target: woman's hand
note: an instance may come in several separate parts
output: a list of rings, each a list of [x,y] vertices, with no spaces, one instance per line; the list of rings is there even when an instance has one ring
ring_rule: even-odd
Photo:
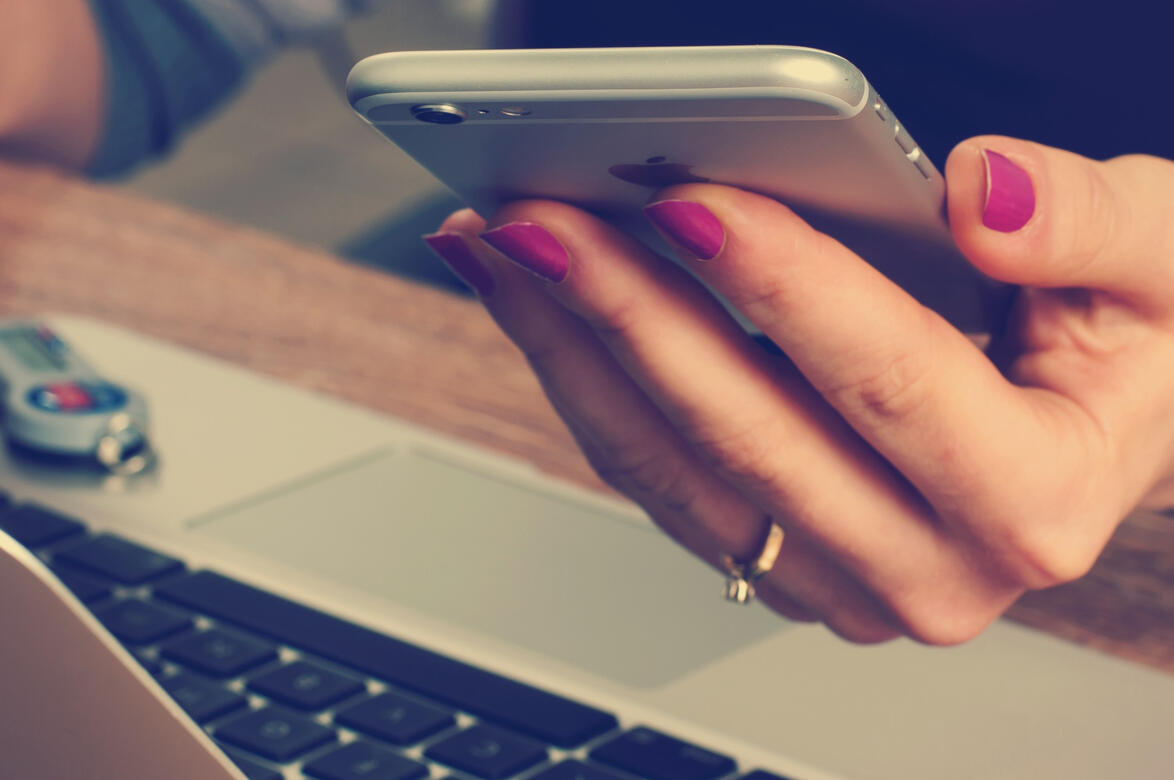
[[[105,65],[102,44],[92,4],[84,0],[11,0],[2,5],[0,29],[0,157],[39,160],[79,170],[89,163],[99,142],[106,105]]]
[[[995,279],[1023,286],[1009,321],[986,353],[855,255],[771,199],[715,184],[679,184],[657,194],[645,212],[698,276],[738,307],[788,356],[763,351],[691,276],[602,221],[565,204],[532,200],[510,204],[485,225],[471,211],[457,212],[428,241],[480,294],[491,315],[526,355],[551,400],[601,477],[640,504],[670,535],[714,565],[724,553],[742,560],[761,546],[769,516],[787,531],[779,561],[757,587],[766,604],[793,620],[821,620],[847,640],[876,643],[903,634],[934,645],[963,642],[977,635],[1023,592],[1076,579],[1089,569],[1121,519],[1137,505],[1167,505],[1174,497],[1174,163],[1135,155],[1103,162],[1005,137],[979,137],[958,145],[946,164],[950,221],[957,244],[974,265]]]

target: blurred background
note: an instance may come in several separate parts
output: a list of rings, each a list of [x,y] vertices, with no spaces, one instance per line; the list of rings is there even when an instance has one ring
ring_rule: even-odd
[[[237,97],[227,102],[224,110],[186,136],[174,153],[157,163],[143,167],[119,185],[129,190],[338,252],[355,260],[463,290],[423,246],[418,236],[435,229],[441,218],[458,205],[430,175],[354,115],[343,95],[343,82],[351,64],[361,57],[389,50],[475,48],[487,45],[491,0],[396,0],[374,3],[372,11],[355,17],[338,33],[321,38],[313,47],[286,51],[254,75]]]

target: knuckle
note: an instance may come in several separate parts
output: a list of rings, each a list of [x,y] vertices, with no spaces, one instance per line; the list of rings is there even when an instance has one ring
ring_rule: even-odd
[[[1001,552],[1005,566],[1013,581],[1026,588],[1033,589],[1047,588],[1074,581],[1084,576],[1092,567],[1096,560],[1098,551],[1071,539],[1066,534],[1054,532],[1063,525],[1028,521],[1015,524],[1007,533]]]
[[[789,284],[786,279],[777,274],[767,278],[755,278],[755,288],[746,290],[733,289],[724,291],[731,304],[762,329],[769,329],[774,322],[780,320],[793,305],[792,300],[795,294],[793,285]]]
[[[773,324],[785,322],[797,310],[811,306],[812,296],[801,282],[808,263],[817,263],[827,256],[833,256],[843,251],[843,245],[825,234],[816,231],[787,209],[788,217],[779,212],[781,230],[773,235],[772,256],[776,261],[767,266],[755,265],[743,268],[737,273],[725,275],[719,291],[737,309],[764,330],[770,329]]]
[[[1115,202],[1116,230],[1114,234],[1118,247],[1142,248],[1148,252],[1168,253],[1174,250],[1174,231],[1170,231],[1170,221],[1164,218],[1154,219],[1144,204],[1155,202],[1149,198],[1116,197]],[[1145,193],[1167,193],[1174,187],[1174,161],[1143,154],[1131,154],[1113,158],[1102,164],[1117,182],[1116,192]]]
[[[898,616],[902,623],[908,636],[921,644],[943,647],[956,646],[972,640],[980,635],[1001,614],[999,609],[952,604],[935,597],[931,597],[897,611]]]
[[[1095,496],[1098,491],[1074,483],[1065,495],[1044,488],[1039,500],[1017,505],[1013,510],[990,515],[975,532],[993,563],[995,573],[1016,586],[1026,589],[1043,589],[1070,582],[1082,577],[1094,566],[1105,541],[1089,529],[1114,526],[1103,521],[1110,513]]]
[[[1113,190],[1107,179],[1105,166],[1100,165],[1082,167],[1082,175],[1072,189],[1075,207],[1070,213],[1072,219],[1079,219],[1084,225],[1065,225],[1053,237],[1059,250],[1057,259],[1065,263],[1070,272],[1078,274],[1102,261],[1115,243],[1125,217],[1121,200],[1112,196]]]
[[[684,469],[677,458],[658,453],[634,453],[598,459],[592,465],[595,471],[606,484],[632,498],[653,496],[667,509],[674,511],[686,511],[693,502],[695,497],[691,481],[684,478]]]
[[[606,303],[596,303],[591,309],[581,311],[580,315],[597,334],[606,340],[623,340],[641,320],[642,308],[641,302],[638,298],[625,296]]]
[[[711,432],[693,427],[689,440],[704,462],[716,470],[729,481],[745,487],[756,488],[775,486],[780,478],[777,462],[777,450],[782,444],[782,437],[777,434],[772,423],[748,424],[743,427],[732,428],[726,423],[721,432]]]
[[[829,393],[833,405],[857,409],[872,419],[887,423],[899,423],[915,415],[929,398],[929,379],[932,369],[932,358],[925,352],[910,350],[896,352],[888,358],[881,361],[877,370],[861,374],[849,382],[831,389]]]
[[[604,483],[616,491],[633,499],[639,498],[631,488],[631,484],[625,480],[618,471],[609,467],[598,455],[588,454],[587,459],[592,469],[600,479]]]
[[[903,588],[880,593],[890,613],[901,626],[905,635],[922,644],[943,647],[959,645],[977,638],[1024,592],[1024,588],[991,577],[989,573],[973,567],[971,562],[958,561],[915,580]]]
[[[825,619],[825,624],[839,637],[854,644],[865,645],[874,645],[890,641],[899,637],[901,633],[880,619],[869,615],[834,615]]]

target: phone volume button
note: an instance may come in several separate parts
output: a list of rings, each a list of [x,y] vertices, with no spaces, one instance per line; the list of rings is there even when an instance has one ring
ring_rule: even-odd
[[[925,155],[921,154],[919,149],[917,149],[918,154],[915,159],[913,155],[907,155],[923,177],[928,180],[932,178],[934,171],[933,165]]]
[[[915,142],[903,126],[897,124],[895,130],[895,139],[899,147],[909,156],[917,147]]]
[[[906,157],[926,180],[931,179],[933,174],[934,169],[928,158],[924,155],[919,147],[914,146],[912,150],[906,154]]]

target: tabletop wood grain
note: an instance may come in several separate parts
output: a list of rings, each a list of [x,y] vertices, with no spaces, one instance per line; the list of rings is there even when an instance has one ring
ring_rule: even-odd
[[[210,354],[298,385],[404,418],[535,463],[550,474],[605,491],[582,459],[517,353],[474,302],[341,261],[322,251],[295,246],[275,237],[61,176],[53,171],[0,164],[0,312],[7,316],[59,312],[91,316]],[[1174,518],[1142,513],[1125,521],[1091,573],[1075,583],[1026,595],[1009,613],[1009,618],[1079,643],[1174,674]]]

